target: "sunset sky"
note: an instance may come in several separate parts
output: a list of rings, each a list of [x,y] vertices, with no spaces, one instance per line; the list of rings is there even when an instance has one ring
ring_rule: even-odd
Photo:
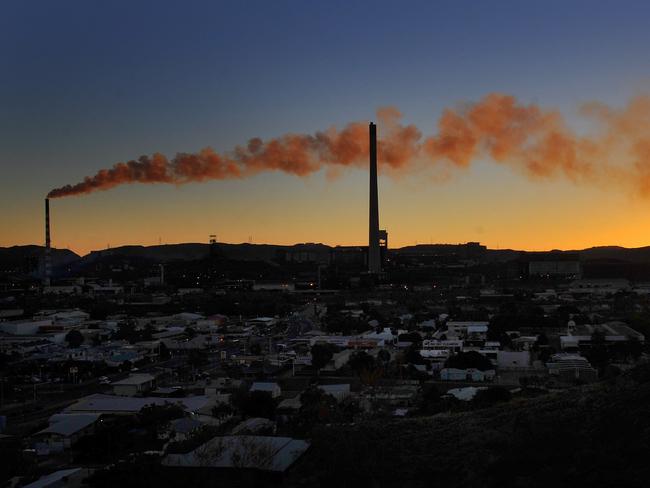
[[[403,113],[402,124],[415,124],[425,137],[435,134],[442,110],[478,101],[492,92],[512,95],[521,103],[560,111],[573,132],[581,134],[591,130],[578,108],[590,101],[620,109],[634,96],[650,93],[650,2],[638,1],[424,1],[420,2],[290,1],[43,1],[16,0],[1,3],[0,20],[0,246],[43,243],[43,198],[53,188],[76,183],[118,162],[159,152],[172,159],[176,153],[197,151],[208,146],[223,154],[255,137],[267,139],[289,133],[308,134],[374,119],[377,108],[394,105]],[[367,244],[367,171],[359,165],[329,174],[325,169],[305,177],[264,170],[250,177],[185,184],[127,184],[109,190],[51,200],[53,246],[85,253],[111,245],[206,242],[213,233],[221,242]],[[612,179],[576,183],[565,177],[536,178],[482,156],[466,168],[421,162],[411,170],[380,176],[380,227],[388,229],[391,248],[412,244],[478,241],[490,247],[536,250],[581,248],[597,245],[650,246],[650,197]]]

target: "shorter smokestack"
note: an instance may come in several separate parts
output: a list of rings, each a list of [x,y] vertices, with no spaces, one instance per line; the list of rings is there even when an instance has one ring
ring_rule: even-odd
[[[45,243],[44,266],[44,270],[43,283],[45,286],[49,286],[51,281],[51,250],[50,227],[50,219],[49,200],[47,197],[45,200]]]

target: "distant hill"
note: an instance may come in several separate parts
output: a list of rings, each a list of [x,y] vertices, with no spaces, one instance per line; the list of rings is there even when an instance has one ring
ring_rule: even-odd
[[[188,243],[186,244],[175,244],[151,246],[124,246],[98,251],[93,251],[81,259],[85,262],[90,263],[102,258],[111,257],[139,257],[160,262],[200,260],[208,256],[210,252],[210,244]],[[266,261],[274,259],[279,251],[285,251],[290,249],[311,250],[329,249],[331,247],[320,244],[298,244],[291,246],[264,244],[257,244],[243,243],[239,244],[217,243],[216,248],[218,254],[229,259],[245,261]]]
[[[35,267],[37,271],[38,266],[41,261],[44,254],[44,246],[29,245],[23,246],[0,247],[0,269],[6,270],[20,268],[21,272],[28,273]],[[80,256],[68,249],[60,249],[52,248],[51,253],[52,267],[64,267],[79,260]]]
[[[209,252],[209,247],[207,244],[195,243],[189,243],[185,244],[162,245],[152,246],[124,246],[94,251],[82,257],[81,261],[87,265],[105,258],[119,257],[124,258],[139,258],[151,260],[158,262],[181,261],[197,260],[205,258]]]
[[[203,259],[210,254],[210,245],[201,243],[182,243],[176,244],[146,246],[132,245],[94,251],[82,257],[67,249],[52,249],[53,267],[67,266],[74,263],[83,266],[112,258],[141,259],[157,263],[165,263],[173,261],[193,261]],[[526,251],[507,249],[490,249],[472,243],[459,245],[445,244],[430,244],[392,248],[391,252],[406,256],[450,256],[455,255],[462,258],[476,258],[490,262],[506,262],[526,256]],[[246,261],[270,261],[277,257],[278,253],[289,250],[325,252],[334,248],[325,244],[311,243],[288,245],[256,244],[244,243],[239,244],[217,243],[218,254],[227,259]],[[580,250],[552,251],[560,254],[577,253],[582,261],[619,261],[633,263],[650,263],[650,246],[635,248],[627,248],[616,246],[602,246]],[[0,263],[5,269],[8,265],[41,258],[44,250],[43,246],[27,245],[0,248]]]
[[[602,259],[619,260],[631,262],[650,262],[650,246],[635,248],[627,248],[615,246],[603,246],[601,247],[594,247],[578,251],[583,260],[591,260]]]

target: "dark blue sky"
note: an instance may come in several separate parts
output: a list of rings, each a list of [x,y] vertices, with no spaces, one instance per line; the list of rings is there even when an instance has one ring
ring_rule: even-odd
[[[168,154],[211,146],[221,152],[254,136],[268,137],[290,132],[308,132],[372,117],[377,106],[398,105],[407,120],[430,132],[441,109],[463,100],[474,100],[491,91],[510,92],[523,100],[559,108],[570,118],[579,102],[594,99],[617,105],[647,87],[650,74],[650,2],[562,1],[424,1],[420,2],[282,1],[183,2],[149,1],[20,1],[5,1],[0,8],[0,154],[5,177],[0,190],[2,208],[20,208],[21,218],[35,221],[24,225],[14,241],[38,241],[39,198],[52,187],[75,181],[115,162],[158,151]],[[296,181],[272,177],[266,188],[264,181],[197,188],[196,192],[218,192],[225,197],[276,189],[281,194]],[[143,191],[131,188],[117,194],[131,203],[169,198],[174,189]],[[13,240],[3,230],[1,245]]]

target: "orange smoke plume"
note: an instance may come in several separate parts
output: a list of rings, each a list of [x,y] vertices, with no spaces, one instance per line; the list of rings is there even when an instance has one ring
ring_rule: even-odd
[[[593,169],[593,163],[588,153],[590,146],[589,141],[581,139],[566,127],[560,114],[553,111],[544,111],[535,105],[525,106],[517,103],[515,97],[499,94],[490,94],[480,102],[461,111],[445,110],[438,123],[439,132],[425,141],[425,152],[434,160],[445,159],[460,167],[468,167],[472,161],[484,157],[499,163],[508,163],[519,167],[532,176],[551,176],[561,173],[573,180],[589,177]]]
[[[309,135],[290,134],[267,141],[256,138],[251,139],[246,146],[237,146],[230,154],[220,155],[209,147],[197,153],[187,154],[181,153],[169,161],[164,155],[156,153],[152,156],[142,156],[136,160],[117,163],[112,168],[101,170],[92,177],[87,177],[81,182],[52,190],[47,197],[54,198],[88,193],[100,190],[106,190],[126,183],[170,183],[175,184],[246,177],[264,171],[279,171],[304,177],[326,166],[341,166],[362,165],[368,158],[368,128],[364,123],[351,123],[340,131],[333,128],[327,131]],[[402,116],[391,108],[390,128],[385,139],[381,141],[380,147],[384,147],[387,156],[386,163],[394,167],[404,166],[417,151],[417,146],[420,135],[414,126],[402,127],[397,120]]]
[[[401,125],[401,113],[396,108],[382,108],[377,113],[382,134],[378,143],[379,163],[388,169],[405,171],[415,169],[417,161],[433,164],[447,163],[459,168],[467,168],[476,160],[483,159],[509,165],[533,178],[565,177],[574,182],[610,183],[614,181],[632,185],[640,193],[650,196],[650,97],[635,97],[622,109],[617,110],[598,103],[583,105],[582,114],[596,125],[594,133],[589,136],[578,135],[567,126],[561,114],[553,110],[545,110],[534,104],[526,105],[520,103],[512,96],[495,93],[486,96],[478,102],[443,111],[438,123],[438,133],[423,139],[420,130],[412,125]],[[256,138],[226,154],[219,154],[209,148],[190,154],[182,153],[170,160],[158,153],[115,165],[77,183],[52,190],[47,197],[52,198],[83,194],[128,183],[165,183],[176,184],[247,177],[263,171],[279,171],[303,177],[325,168],[332,170],[350,166],[365,167],[368,157],[368,135],[366,123],[355,122],[340,130],[333,128],[313,135],[291,134],[265,141]]]

